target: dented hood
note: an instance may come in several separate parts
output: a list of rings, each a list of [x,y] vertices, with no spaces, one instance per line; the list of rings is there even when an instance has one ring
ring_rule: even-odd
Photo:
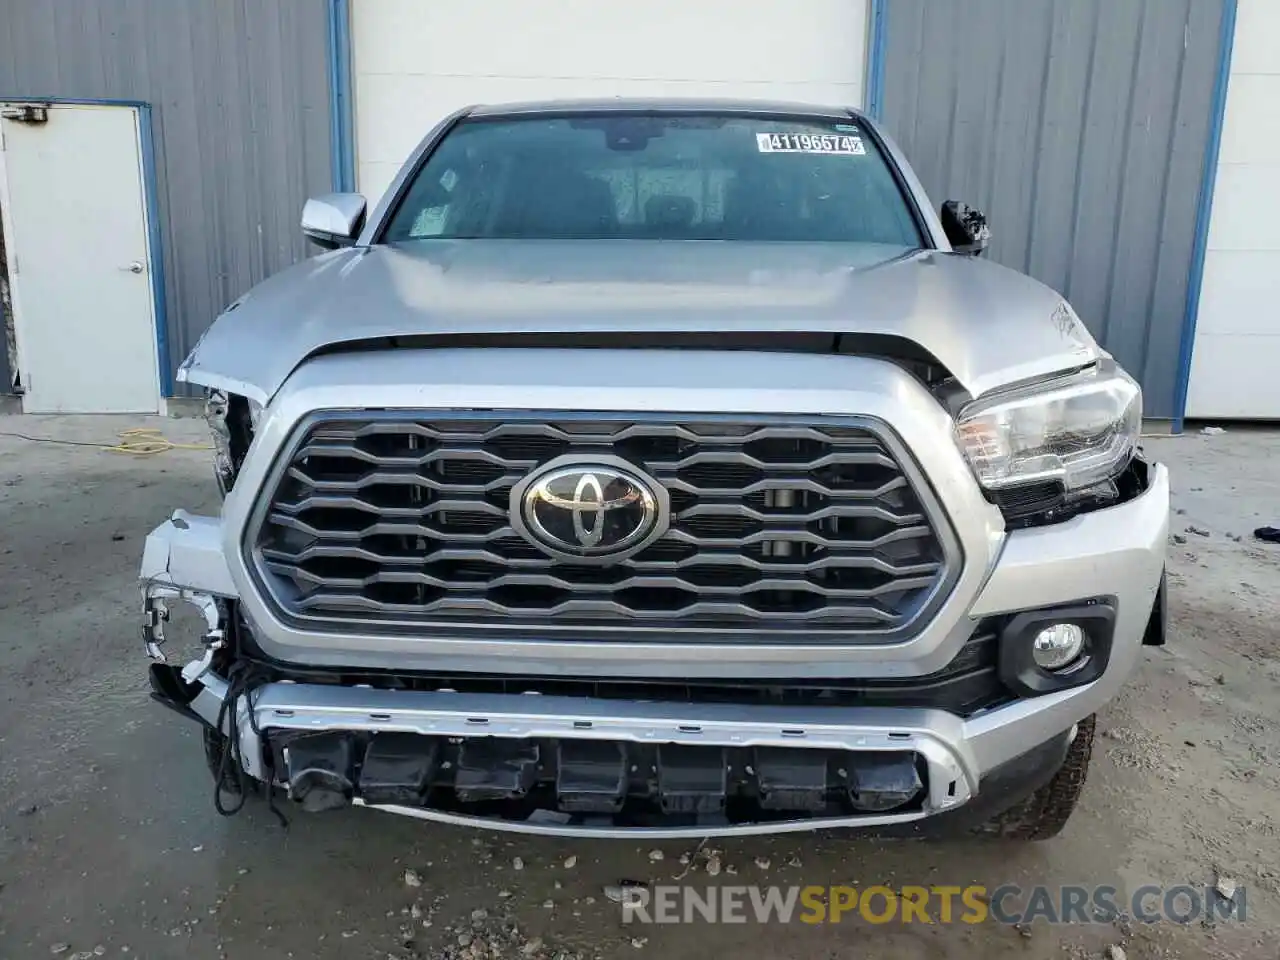
[[[1088,364],[1103,354],[1060,296],[1030,278],[981,259],[874,245],[615,241],[480,241],[460,240],[348,249],[332,252],[287,269],[254,288],[217,319],[179,370],[179,380],[239,393],[265,404],[306,357],[326,348],[391,337],[525,333],[810,333],[891,335],[913,341],[933,355],[975,396],[1009,383]]]

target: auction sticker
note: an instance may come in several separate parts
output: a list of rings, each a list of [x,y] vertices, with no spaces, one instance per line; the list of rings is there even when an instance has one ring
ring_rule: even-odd
[[[757,133],[758,151],[762,153],[795,153],[836,154],[862,156],[866,154],[865,144],[860,136],[844,134]]]

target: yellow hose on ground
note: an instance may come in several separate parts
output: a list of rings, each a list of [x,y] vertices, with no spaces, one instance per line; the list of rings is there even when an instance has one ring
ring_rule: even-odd
[[[48,437],[34,436],[21,432],[0,430],[0,437],[10,437],[31,442],[67,446],[90,447],[108,452],[138,456],[154,455],[172,450],[213,450],[211,445],[172,442],[164,437],[158,428],[134,428],[118,433],[119,442],[105,443]]]
[[[158,454],[172,450],[211,450],[212,446],[204,444],[176,443],[165,438],[158,428],[132,428],[119,433],[120,442],[115,444],[103,444],[102,448],[108,452],[140,456],[146,456]]]

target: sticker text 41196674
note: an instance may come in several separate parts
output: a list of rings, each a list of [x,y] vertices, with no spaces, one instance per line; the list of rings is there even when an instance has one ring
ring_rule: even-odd
[[[865,144],[860,136],[844,134],[757,133],[757,149],[762,153],[793,153],[838,154],[859,156],[866,154]]]

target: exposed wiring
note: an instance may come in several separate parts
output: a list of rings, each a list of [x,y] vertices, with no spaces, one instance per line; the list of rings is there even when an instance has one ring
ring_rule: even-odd
[[[146,456],[158,454],[173,450],[213,450],[211,445],[173,442],[164,437],[159,429],[151,428],[132,428],[119,433],[117,443],[108,443],[33,436],[18,432],[0,431],[0,436],[12,437],[32,442],[97,448],[107,452],[137,456]]]
[[[215,729],[228,731],[222,737],[217,769],[215,773],[214,803],[216,811],[224,817],[234,816],[243,808],[250,788],[250,779],[245,770],[240,738],[238,700],[245,699],[247,716],[253,733],[262,743],[262,733],[258,726],[253,691],[267,681],[259,666],[249,660],[236,660],[228,670],[227,689],[219,708]],[[267,793],[268,807],[283,828],[288,829],[289,820],[275,804],[274,773],[269,771],[264,787]],[[224,791],[233,797],[230,803],[223,800]]]

